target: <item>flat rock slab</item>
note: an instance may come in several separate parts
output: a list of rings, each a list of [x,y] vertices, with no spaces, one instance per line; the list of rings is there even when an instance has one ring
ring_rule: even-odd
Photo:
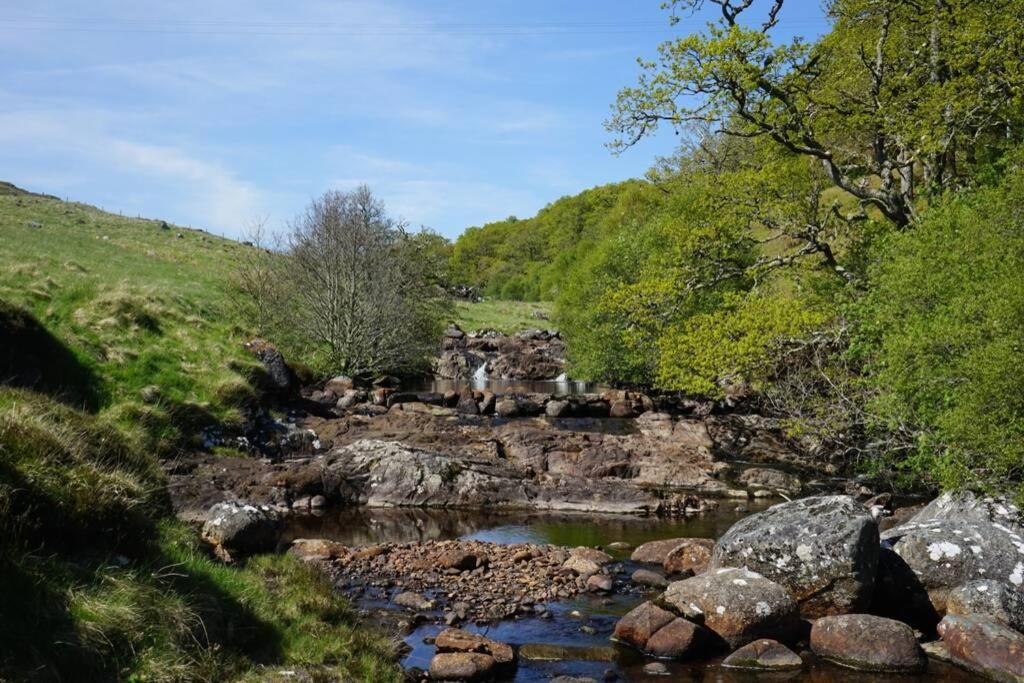
[[[435,639],[435,647],[438,653],[451,652],[476,652],[490,655],[498,666],[511,664],[515,660],[513,648],[505,643],[493,640],[479,634],[473,633],[461,629],[449,628],[441,632]]]
[[[938,626],[938,631],[953,661],[964,667],[982,674],[993,680],[1017,683],[1024,681],[1024,635],[990,617],[978,616],[947,615]]]
[[[735,651],[722,662],[722,666],[728,668],[775,671],[800,669],[803,665],[802,659],[786,646],[774,640],[768,639],[760,639],[746,645]]]
[[[853,612],[867,608],[871,600],[878,560],[879,540],[877,525],[869,513],[851,496],[816,496],[777,505],[739,521],[720,538],[714,549],[709,568],[744,567],[784,586],[799,602],[801,615],[810,618]]]
[[[810,641],[812,651],[818,656],[841,665],[860,670],[883,672],[908,672],[921,671],[926,667],[927,659],[917,642],[914,631],[904,623],[876,616],[860,614],[850,614],[819,618],[812,626]]]
[[[798,606],[784,587],[754,572],[733,568],[720,568],[685,580],[672,583],[665,592],[662,601],[669,608],[682,615],[702,614],[704,625],[734,649],[761,638],[768,638],[788,642],[795,637],[799,625]]]

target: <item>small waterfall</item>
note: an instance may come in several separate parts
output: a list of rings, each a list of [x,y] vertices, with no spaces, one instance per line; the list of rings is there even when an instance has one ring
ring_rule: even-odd
[[[567,374],[563,372],[563,373],[557,376],[553,381],[560,384],[568,383],[569,380]]]
[[[486,388],[489,380],[486,368],[486,362],[479,366],[474,372],[471,379],[471,385],[473,389],[480,390]]]

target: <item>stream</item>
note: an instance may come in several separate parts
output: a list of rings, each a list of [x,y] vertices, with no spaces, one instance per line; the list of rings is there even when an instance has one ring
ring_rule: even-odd
[[[606,596],[580,595],[575,599],[548,604],[552,618],[526,617],[480,626],[466,623],[460,627],[518,647],[520,660],[511,680],[519,683],[547,681],[556,676],[588,677],[597,681],[610,680],[651,682],[672,681],[734,683],[770,680],[801,681],[834,681],[903,683],[940,680],[956,683],[982,680],[956,667],[930,660],[927,673],[911,675],[877,674],[856,672],[816,660],[809,652],[801,653],[809,664],[802,671],[770,674],[732,671],[719,666],[721,658],[691,662],[666,662],[670,676],[644,674],[643,667],[654,660],[625,647],[616,646],[608,640],[618,619],[645,598],[640,592]],[[429,540],[470,539],[504,544],[545,543],[567,546],[603,546],[622,541],[634,547],[646,541],[678,537],[718,537],[745,515],[769,507],[769,502],[751,501],[742,508],[726,503],[719,510],[683,518],[668,518],[616,515],[476,512],[449,510],[352,508],[317,516],[292,517],[284,538],[327,538],[353,547],[384,542],[406,543]],[[429,623],[418,626],[404,638],[411,649],[402,660],[402,666],[427,669],[434,652],[433,645],[425,643],[446,627]],[[626,576],[642,565],[629,561],[630,551],[609,551],[621,564]],[[382,600],[361,604],[369,608],[381,608],[388,604]]]

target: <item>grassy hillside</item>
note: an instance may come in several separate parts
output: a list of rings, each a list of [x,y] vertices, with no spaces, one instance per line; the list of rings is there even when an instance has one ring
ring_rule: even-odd
[[[195,532],[171,518],[160,459],[190,448],[203,426],[215,422],[240,425],[260,394],[263,370],[241,347],[249,330],[230,302],[230,269],[244,245],[153,221],[129,219],[4,185],[0,187],[0,381],[0,481],[0,642],[0,680],[207,681],[272,678],[279,669],[307,669],[316,680],[397,680],[389,639],[362,626],[322,577],[289,557],[256,558],[240,569],[213,562],[197,544]]]
[[[458,301],[456,305],[456,318],[452,321],[465,331],[493,329],[508,334],[512,334],[533,328],[547,328],[552,326],[550,319],[552,312],[552,304],[545,302],[524,302],[494,299],[489,299],[479,302]]]

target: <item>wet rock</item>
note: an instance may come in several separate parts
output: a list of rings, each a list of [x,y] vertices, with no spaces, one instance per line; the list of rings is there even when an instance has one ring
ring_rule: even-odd
[[[272,550],[276,544],[282,525],[282,519],[277,511],[266,505],[257,506],[241,503],[218,503],[210,508],[207,519],[202,528],[201,539],[212,546],[216,554],[223,560],[228,562],[253,554]]]
[[[946,605],[946,613],[953,615],[974,615],[987,616],[1007,625],[1017,631],[1024,633],[1024,593],[1014,588],[1006,582],[991,580],[977,580],[965,584],[950,591]]]
[[[866,614],[848,614],[819,618],[812,626],[810,641],[812,651],[820,657],[851,668],[870,671],[891,672],[907,672],[924,670],[926,663],[926,657],[918,644],[913,630],[906,624],[893,620]]]
[[[492,677],[496,664],[494,658],[489,655],[473,652],[452,652],[436,654],[430,662],[429,672],[431,680],[463,681],[476,681],[487,680]]]
[[[854,499],[848,496],[817,496],[780,504],[741,520],[728,530],[716,544],[709,568],[745,567],[785,586],[799,602],[801,614],[809,618],[853,612],[869,607],[875,579],[879,550],[877,525],[869,513]]]
[[[663,562],[663,567],[667,574],[697,574],[705,571],[710,562],[715,543],[714,539],[687,539],[668,553]]]
[[[459,629],[449,628],[441,632],[436,638],[434,643],[438,653],[451,652],[475,652],[489,655],[494,658],[496,664],[500,666],[511,664],[514,660],[514,650],[507,644],[493,640],[484,636]]]
[[[631,579],[634,583],[655,588],[665,588],[669,583],[667,578],[658,572],[646,569],[638,569],[632,574]]]
[[[768,639],[761,639],[752,642],[740,648],[727,657],[722,663],[722,667],[740,669],[767,670],[790,670],[802,668],[803,663],[801,658],[786,646],[774,640]]]
[[[913,572],[926,591],[938,614],[945,613],[948,593],[951,589],[976,579],[1004,580],[1019,590],[1024,588],[1024,526],[1019,508],[1004,500],[980,497],[968,492],[944,494],[933,501],[907,523],[882,533],[882,543],[889,544]]]
[[[947,615],[939,625],[938,631],[953,661],[996,681],[1024,681],[1024,635],[1012,629],[991,617],[976,615],[969,616]]]
[[[593,592],[608,593],[612,591],[613,587],[613,581],[610,576],[602,574],[593,574],[586,580],[586,586],[588,591]]]
[[[397,593],[392,600],[394,604],[403,607],[416,611],[424,611],[434,609],[435,602],[418,593],[410,591]]]
[[[669,611],[657,606],[652,602],[644,602],[622,617],[617,623],[613,632],[612,639],[632,646],[642,651],[645,650],[648,640],[660,629],[676,619],[676,615]]]
[[[797,604],[782,586],[752,571],[734,568],[719,568],[691,578],[670,584],[663,597],[663,604],[683,615],[696,611],[703,614],[705,626],[716,633],[733,649],[760,638],[769,638],[787,642],[791,641],[797,632],[799,621]]]
[[[660,658],[682,659],[704,653],[715,648],[715,639],[704,628],[685,619],[676,618],[656,631],[647,641],[643,649],[647,653]]]
[[[631,559],[636,562],[663,564],[669,554],[678,547],[687,543],[692,539],[686,538],[674,538],[647,542],[642,544],[635,549],[631,555]]]
[[[658,662],[651,662],[643,666],[643,672],[648,675],[664,676],[668,676],[669,672],[667,667],[665,664]]]
[[[528,643],[519,647],[519,658],[523,660],[542,661],[564,661],[569,660],[603,662],[611,662],[616,660],[617,653],[614,647],[594,646],[571,646],[543,643]]]

